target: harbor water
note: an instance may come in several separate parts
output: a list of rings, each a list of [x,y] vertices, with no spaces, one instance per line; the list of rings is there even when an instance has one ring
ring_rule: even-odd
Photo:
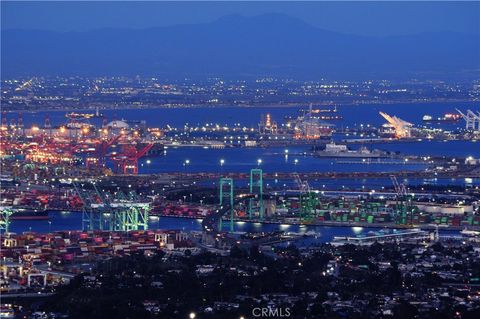
[[[289,224],[275,224],[241,221],[236,221],[234,227],[236,232],[265,232],[280,231],[311,235],[314,239],[305,242],[314,243],[330,242],[334,237],[359,236],[366,235],[370,232],[375,232],[383,229],[378,227],[338,226],[291,225]],[[82,212],[65,212],[51,211],[49,214],[49,220],[13,220],[10,226],[10,231],[14,233],[20,233],[28,231],[43,233],[58,231],[82,231]],[[198,231],[202,231],[202,219],[196,218],[158,217],[152,217],[149,222],[149,229],[170,230]],[[451,234],[458,234],[458,231],[450,231],[445,230],[441,231]]]

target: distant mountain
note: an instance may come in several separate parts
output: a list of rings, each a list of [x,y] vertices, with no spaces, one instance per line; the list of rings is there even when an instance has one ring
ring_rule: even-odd
[[[136,30],[130,29],[105,29],[83,32],[60,32],[29,30],[1,30],[2,55],[1,59],[3,76],[26,75],[154,75],[181,76],[211,75],[234,76],[265,75],[319,77],[323,76],[346,77],[369,76],[402,76],[416,72],[429,72],[444,74],[480,68],[480,36],[449,32],[431,33],[404,36],[372,37],[343,34],[319,29],[297,19],[278,14],[267,14],[253,17],[234,15],[224,17],[212,23],[153,28]]]

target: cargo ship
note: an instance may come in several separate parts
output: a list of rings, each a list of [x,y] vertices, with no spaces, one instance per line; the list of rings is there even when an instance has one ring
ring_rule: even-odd
[[[316,140],[332,136],[333,130],[334,125],[330,124],[312,116],[312,113],[309,113],[304,116],[300,116],[290,125],[293,126],[294,130],[293,138],[297,140],[301,139],[306,140]]]

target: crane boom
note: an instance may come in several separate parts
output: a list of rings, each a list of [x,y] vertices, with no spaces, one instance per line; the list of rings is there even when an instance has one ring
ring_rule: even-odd
[[[395,130],[395,135],[397,138],[401,138],[410,137],[411,133],[411,128],[413,125],[412,123],[405,121],[395,116],[391,116],[383,112],[379,112],[379,113]]]
[[[144,148],[139,151],[138,150],[137,157],[138,159],[144,156],[153,146],[153,144],[151,143],[149,144],[147,144]]]

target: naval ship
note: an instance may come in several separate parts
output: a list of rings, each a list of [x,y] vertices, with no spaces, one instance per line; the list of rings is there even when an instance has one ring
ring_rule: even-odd
[[[379,150],[370,150],[365,147],[362,147],[357,150],[349,150],[347,146],[345,145],[336,144],[332,142],[325,145],[325,150],[319,150],[314,152],[314,156],[320,157],[333,158],[390,158],[394,156],[390,153]]]

